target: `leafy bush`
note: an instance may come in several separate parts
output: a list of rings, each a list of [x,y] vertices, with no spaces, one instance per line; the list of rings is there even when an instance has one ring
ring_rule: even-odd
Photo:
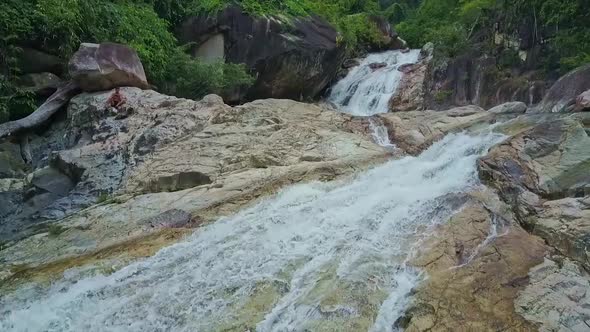
[[[168,94],[183,98],[198,99],[209,93],[213,93],[222,94],[229,89],[236,87],[247,87],[252,84],[254,80],[252,76],[248,75],[245,66],[241,64],[217,63],[208,64],[192,58],[188,55],[178,49],[169,63],[164,80],[163,91]]]

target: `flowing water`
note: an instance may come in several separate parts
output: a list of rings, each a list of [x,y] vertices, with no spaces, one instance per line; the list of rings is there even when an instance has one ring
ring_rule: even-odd
[[[393,51],[371,54],[362,61],[359,66],[354,67],[346,77],[338,82],[332,89],[328,100],[339,106],[342,111],[353,115],[362,116],[369,116],[387,112],[389,101],[396,91],[398,87],[403,74],[398,69],[403,65],[416,63],[418,61],[420,50],[410,50],[409,52]],[[372,69],[371,64],[381,64],[382,68]]]
[[[501,139],[499,135],[488,133],[476,135],[451,134],[418,156],[394,160],[348,180],[339,182],[301,184],[288,188],[250,208],[199,229],[188,240],[162,250],[153,257],[137,262],[110,275],[84,276],[75,270],[67,272],[63,279],[48,288],[30,285],[0,299],[0,331],[250,331],[271,332],[309,331],[394,331],[396,321],[404,311],[409,295],[421,278],[421,273],[407,264],[415,250],[437,224],[447,221],[465,203],[465,193],[479,185],[475,160]],[[346,112],[366,116],[383,112],[401,77],[397,69],[400,64],[417,61],[417,50],[406,54],[393,52],[371,55],[334,88],[331,99]],[[390,147],[386,128],[373,118],[371,123],[376,143]],[[389,65],[374,72],[366,70],[371,62],[385,62]]]
[[[406,265],[415,247],[426,235],[432,225],[445,221],[461,207],[461,194],[478,184],[475,160],[501,138],[494,134],[479,135],[451,134],[420,155],[391,161],[344,183],[311,183],[291,187],[251,208],[200,229],[185,242],[163,249],[155,256],[133,264],[108,276],[97,276],[78,280],[75,276],[67,277],[47,290],[33,287],[23,289],[2,299],[0,305],[0,330],[7,331],[259,331],[392,331],[395,321],[403,311],[407,296],[420,278],[419,272]]]
[[[371,116],[382,113],[387,113],[389,101],[397,90],[403,75],[398,69],[403,65],[417,63],[421,50],[411,50],[407,53],[397,50],[371,54],[367,57],[357,66],[352,69],[345,78],[339,81],[332,89],[328,100],[338,106],[340,111],[357,116]],[[378,119],[369,118],[370,126],[374,142],[389,149],[394,149],[395,145],[390,142],[387,128]],[[380,68],[372,69],[372,64],[380,64]]]

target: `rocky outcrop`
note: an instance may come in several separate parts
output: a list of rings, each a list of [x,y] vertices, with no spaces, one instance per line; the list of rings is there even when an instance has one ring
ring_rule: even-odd
[[[536,331],[535,325],[521,317],[515,309],[514,302],[529,283],[528,274],[530,269],[541,263],[549,250],[540,239],[522,230],[512,218],[508,208],[491,191],[474,192],[461,211],[451,218],[449,222],[435,229],[436,235],[421,245],[413,264],[428,272],[428,278],[417,288],[405,315],[396,324],[409,332],[420,331],[455,331],[459,326],[466,331]]]
[[[238,97],[225,101],[234,103],[243,99],[250,100],[266,98],[287,98],[296,100],[314,98],[332,81],[341,65],[344,55],[344,46],[339,44],[337,31],[324,20],[316,16],[301,18],[267,17],[254,17],[244,13],[238,6],[229,6],[215,15],[193,17],[184,22],[178,38],[185,43],[194,43],[193,55],[209,54],[209,58],[222,58],[231,63],[243,63],[255,73],[256,81],[248,91],[242,91]]]
[[[455,106],[474,104],[487,109],[503,103],[515,101],[523,102],[528,106],[537,105],[542,99],[548,87],[547,80],[536,72],[515,73],[502,72],[498,70],[497,58],[478,54],[466,54],[443,63],[436,63],[429,69],[426,81],[427,88],[426,101],[427,108],[440,110]]]
[[[488,110],[489,112],[498,114],[513,113],[517,114],[521,114],[526,112],[527,108],[526,104],[522,102],[509,102],[494,107]]]
[[[541,264],[532,269],[529,273],[529,284],[519,295],[515,302],[516,311],[526,319],[538,325],[540,331],[588,331],[590,327],[590,288],[590,277],[587,272],[582,269],[573,262],[559,257],[555,257],[551,259],[547,259]]]
[[[542,102],[539,106],[537,110],[543,112],[556,112],[571,111],[575,106],[577,97],[590,88],[590,64],[582,67],[575,69],[559,79],[548,91]]]
[[[471,105],[471,106],[460,107],[444,111],[414,111],[383,114],[379,116],[388,130],[390,141],[407,153],[415,155],[427,148],[435,141],[452,132],[462,130],[480,123],[484,123],[492,118],[492,114],[486,112],[480,107]]]
[[[128,46],[112,43],[93,44],[87,43],[82,43],[80,48],[72,57],[69,63],[69,71],[73,81],[77,83],[80,88],[88,92],[109,90],[116,87],[127,86],[131,86],[144,89],[149,87],[144,70],[143,66],[136,52]]]
[[[485,182],[498,189],[504,200],[512,205],[520,223],[528,230],[541,237],[562,254],[582,264],[586,269],[590,269],[590,259],[588,251],[590,234],[589,202],[590,190],[590,177],[588,171],[590,163],[590,138],[585,130],[590,119],[586,113],[580,113],[575,116],[563,116],[541,117],[541,124],[531,124],[520,118],[505,126],[521,128],[522,132],[514,136],[491,150],[487,156],[479,161],[480,175]]]
[[[115,91],[81,94],[70,101],[64,132],[56,137],[66,142],[47,157],[51,168],[35,172],[33,184],[25,183],[25,191],[33,186],[50,193],[69,192],[52,203],[49,196],[36,213],[47,218],[28,218],[26,223],[17,224],[17,214],[5,218],[1,223],[19,225],[19,233],[11,233],[4,240],[27,238],[15,242],[0,252],[1,269],[6,272],[18,265],[33,267],[55,262],[62,258],[78,256],[130,245],[155,247],[178,240],[182,231],[170,234],[168,229],[186,228],[228,214],[285,185],[308,180],[331,180],[388,158],[390,152],[372,142],[366,119],[359,119],[311,105],[287,100],[262,100],[233,108],[224,104],[219,96],[209,95],[199,102],[165,96],[153,91],[122,87],[119,92],[126,102],[115,109],[108,103]],[[59,172],[59,182],[46,181],[48,172]],[[145,250],[127,249],[125,258]],[[171,237],[166,241],[158,236],[165,233]],[[178,210],[190,213],[190,220]],[[66,188],[69,179],[74,188]]]
[[[389,109],[393,112],[404,111],[423,110],[426,106],[425,100],[427,85],[427,78],[428,72],[431,68],[434,48],[433,44],[429,43],[422,48],[418,63],[400,67],[399,71],[403,71],[403,75],[396,92],[392,97],[389,104]]]

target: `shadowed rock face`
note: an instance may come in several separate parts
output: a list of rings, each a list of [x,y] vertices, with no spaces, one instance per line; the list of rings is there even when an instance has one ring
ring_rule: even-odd
[[[69,64],[69,69],[72,79],[85,91],[100,91],[109,90],[116,87],[127,86],[132,86],[144,89],[149,87],[144,70],[143,66],[136,52],[128,46],[111,43],[95,44],[83,43],[80,48],[73,56]]]
[[[590,88],[590,64],[576,69],[567,74],[558,80],[549,90],[539,107],[539,111],[550,112],[554,112],[569,111],[573,109],[575,105],[578,96]]]
[[[336,74],[343,60],[344,47],[337,44],[337,31],[324,20],[315,16],[299,19],[253,17],[245,13],[237,6],[229,6],[215,16],[199,16],[188,19],[179,31],[179,38],[184,42],[196,42],[195,54],[209,53],[199,47],[210,44],[210,39],[222,34],[224,39],[224,56],[226,61],[233,63],[244,63],[256,74],[257,80],[253,87],[226,101],[236,103],[239,99],[288,98],[297,100],[312,98],[324,89]]]

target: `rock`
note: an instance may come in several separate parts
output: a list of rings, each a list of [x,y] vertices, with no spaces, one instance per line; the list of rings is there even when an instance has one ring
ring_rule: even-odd
[[[19,84],[23,86],[26,91],[32,92],[41,97],[48,97],[54,93],[63,82],[57,75],[47,72],[42,73],[38,73],[26,74],[19,78]]]
[[[398,147],[407,153],[415,155],[419,153],[428,147],[435,141],[441,138],[448,133],[465,129],[479,123],[484,123],[492,118],[492,114],[486,112],[481,108],[477,106],[466,106],[444,111],[413,111],[383,114],[379,116],[388,129],[390,140]]]
[[[15,178],[24,176],[26,172],[27,167],[21,155],[21,151],[19,146],[8,142],[3,142],[5,143],[0,143],[0,178]]]
[[[191,214],[185,211],[177,209],[173,209],[164,212],[160,214],[149,218],[142,222],[143,223],[149,225],[150,227],[169,228],[180,228],[187,227],[191,222],[192,217]]]
[[[296,100],[313,98],[323,91],[336,75],[342,63],[345,53],[344,45],[339,45],[337,31],[323,19],[316,16],[294,19],[288,19],[280,17],[255,17],[243,12],[238,6],[232,5],[212,16],[198,16],[189,18],[180,29],[179,38],[183,43],[195,43],[193,54],[214,53],[232,63],[245,63],[257,79],[253,86],[247,91],[241,91],[235,99],[225,101],[232,104],[241,101],[236,99],[253,100],[267,98],[287,98]]]
[[[392,97],[389,103],[389,108],[391,112],[421,110],[425,109],[426,78],[433,56],[433,45],[429,43],[422,48],[418,62],[414,64],[403,65],[398,69],[404,73],[395,94]]]
[[[64,61],[57,56],[51,55],[35,49],[24,47],[22,53],[18,57],[18,66],[22,74],[44,73],[47,72],[59,75],[63,74],[64,65]]]
[[[357,59],[346,59],[343,63],[341,68],[348,69],[359,66],[360,65],[360,61]]]
[[[586,113],[579,113],[577,117],[555,114],[550,117],[535,117],[540,123],[531,125],[522,119],[516,119],[512,125],[526,128],[503,143],[491,149],[488,155],[479,161],[480,176],[484,182],[498,189],[503,200],[511,204],[520,224],[534,234],[540,236],[550,245],[557,249],[561,254],[579,262],[586,268],[590,268],[590,259],[587,248],[590,244],[590,176],[587,169],[590,164],[590,139],[584,125],[590,119]]]
[[[398,326],[409,332],[422,331],[453,331],[458,326],[467,331],[496,331],[500,330],[521,331],[536,331],[534,324],[528,322],[516,312],[514,303],[520,292],[528,285],[528,270],[541,263],[548,250],[542,240],[525,232],[512,219],[509,207],[505,205],[490,191],[474,192],[467,202],[451,220],[437,227],[435,235],[421,245],[412,264],[426,271],[429,275],[414,291],[411,302],[402,319],[398,322]]]
[[[590,278],[588,274],[573,262],[566,259],[552,260],[546,258],[543,263],[532,269],[529,273],[530,284],[521,292],[515,303],[516,311],[526,319],[537,324],[540,331],[588,331],[590,324]]]
[[[488,155],[479,161],[480,176],[488,182],[506,192],[511,192],[520,187],[530,191],[546,199],[557,199],[586,193],[590,193],[590,174],[587,170],[590,160],[590,140],[583,124],[572,118],[563,118],[544,122],[524,132],[493,148]]]
[[[519,101],[531,106],[538,104],[542,99],[550,84],[540,72],[526,72],[520,75],[510,75],[506,77],[498,77],[497,58],[476,53],[467,53],[450,60],[446,63],[430,66],[427,73],[425,82],[426,86],[426,92],[425,99],[427,108],[438,110],[443,110],[456,105],[476,104],[487,109],[508,102]]]
[[[74,182],[68,177],[57,170],[53,168],[48,167],[36,171],[32,174],[32,178],[31,182],[33,186],[44,191],[63,196],[67,195],[74,186]]]
[[[109,90],[116,87],[131,86],[145,89],[149,88],[143,66],[136,52],[132,49],[125,45],[110,43],[96,44],[82,43],[80,48],[72,57],[69,63],[69,72],[73,80],[85,91],[100,91]]]
[[[525,113],[527,109],[527,107],[525,103],[521,102],[508,102],[489,109],[488,112],[500,114],[507,113]]]
[[[260,100],[237,107],[226,106],[219,96],[210,95],[199,101],[180,99],[162,95],[154,91],[125,87],[118,90],[126,100],[126,107],[134,110],[128,117],[120,119],[106,111],[106,103],[114,92],[83,93],[72,99],[69,106],[65,132],[52,139],[64,139],[68,144],[50,155],[50,166],[73,180],[75,186],[67,195],[39,209],[44,218],[30,218],[17,222],[10,216],[11,225],[19,225],[11,238],[21,240],[0,252],[0,272],[20,263],[35,267],[62,259],[107,250],[104,259],[109,259],[113,253],[105,248],[152,236],[170,227],[185,227],[186,214],[178,213],[183,218],[170,217],[167,211],[180,210],[201,218],[198,223],[235,213],[238,209],[286,185],[303,181],[336,179],[385,160],[392,156],[388,150],[372,142],[368,119],[360,119],[316,106],[287,100]],[[32,236],[35,223],[49,222],[69,230],[56,236],[44,237]],[[176,236],[159,244],[164,245],[181,238]],[[153,222],[163,216],[169,221]],[[99,195],[102,204],[93,204]],[[0,234],[8,230],[0,227]],[[133,250],[123,255],[134,255]]]
[[[589,111],[590,109],[590,90],[587,90],[581,94],[577,97],[576,102],[575,111]]]
[[[387,67],[387,63],[383,62],[378,62],[380,63],[373,63],[369,64],[369,68],[374,71],[382,68]]]
[[[568,198],[544,202],[535,207],[538,212],[523,219],[524,226],[531,229],[534,234],[538,235],[547,241],[547,243],[555,248],[564,255],[578,262],[585,268],[590,270],[590,233],[590,196],[582,198]]]
[[[545,97],[537,109],[537,111],[546,112],[554,112],[571,111],[576,103],[576,98],[581,94],[590,89],[590,65],[586,65],[578,68],[570,72],[562,77],[550,88]]]

